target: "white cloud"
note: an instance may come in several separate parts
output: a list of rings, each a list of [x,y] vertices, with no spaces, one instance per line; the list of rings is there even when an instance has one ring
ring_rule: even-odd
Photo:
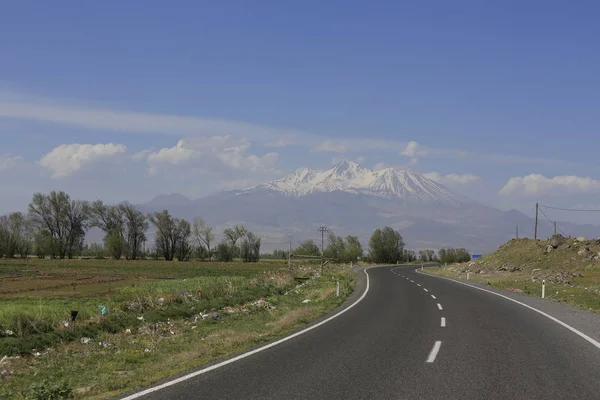
[[[401,155],[414,158],[414,157],[425,156],[429,154],[429,150],[426,148],[420,145],[416,142],[414,141],[410,141],[406,146],[404,150],[401,153]]]
[[[430,172],[422,174],[422,175],[427,178],[443,184],[466,185],[476,183],[480,181],[481,177],[471,174],[455,174],[455,173],[443,175],[438,172]]]
[[[229,135],[240,138],[249,137],[258,144],[268,147],[282,147],[294,145],[318,151],[339,153],[372,151],[393,152],[413,158],[425,156],[448,156],[460,159],[471,158],[487,163],[504,164],[557,164],[559,160],[508,155],[498,155],[479,152],[473,153],[462,150],[429,147],[413,142],[377,139],[375,134],[370,132],[366,134],[369,139],[336,139],[312,134],[291,129],[284,129],[236,121],[192,116],[147,113],[78,106],[60,100],[43,98],[0,90],[0,117],[56,123],[91,129],[132,133],[172,135],[209,138],[216,135],[221,136]]]
[[[125,154],[127,150],[126,145],[109,143],[107,144],[64,144],[57,147],[40,159],[39,164],[44,167],[53,171],[52,178],[58,178],[65,177],[75,172],[88,165],[120,155]]]
[[[184,164],[195,169],[195,173],[218,172],[227,172],[224,170],[234,170],[240,172],[272,172],[279,162],[279,154],[275,152],[270,152],[263,155],[250,154],[251,143],[246,139],[236,139],[229,135],[224,136],[214,136],[206,139],[190,138],[181,139],[174,147],[161,149],[157,151],[147,151],[139,153],[135,156],[139,159],[145,157],[148,163],[150,173],[155,174],[166,165],[179,165]]]
[[[596,193],[600,192],[600,182],[589,177],[567,176],[557,176],[550,178],[540,174],[532,174],[522,177],[511,177],[508,181],[498,193],[505,196],[512,195],[530,196],[549,195],[570,195]]]
[[[22,157],[20,156],[14,156],[10,154],[6,154],[4,155],[0,155],[0,171],[7,171],[15,167],[21,162],[23,161]]]

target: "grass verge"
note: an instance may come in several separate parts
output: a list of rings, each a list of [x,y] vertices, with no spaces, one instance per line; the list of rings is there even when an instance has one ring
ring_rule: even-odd
[[[355,277],[348,267],[332,267],[322,276],[315,279],[306,279],[299,283],[282,271],[268,272],[242,277],[216,277],[190,278],[158,282],[150,286],[135,287],[110,298],[109,316],[115,314],[114,320],[95,316],[81,325],[90,327],[90,340],[81,341],[83,332],[76,331],[71,340],[64,340],[25,354],[12,355],[0,361],[0,372],[6,371],[11,375],[0,379],[0,398],[21,399],[35,397],[36,391],[42,393],[56,386],[61,390],[70,389],[74,397],[100,399],[118,395],[161,379],[202,365],[210,361],[241,352],[253,346],[274,340],[339,306],[353,292]],[[103,321],[111,320],[114,329],[95,330]],[[202,300],[192,295],[199,285],[203,287]],[[336,283],[340,281],[340,297],[335,296]],[[37,333],[30,334],[21,339],[33,338]],[[303,275],[310,275],[313,271],[306,270]],[[92,304],[98,299],[87,299]],[[0,340],[15,339],[5,337]]]
[[[423,269],[427,273],[465,280],[468,273],[470,281],[513,292],[519,292],[534,296],[541,297],[542,281],[546,282],[545,299],[566,304],[600,314],[600,260],[598,256],[600,249],[600,240],[590,240],[570,238],[552,238],[545,241],[536,241],[529,239],[514,239],[502,246],[496,251],[484,257],[465,264],[456,264],[445,267],[431,267]]]

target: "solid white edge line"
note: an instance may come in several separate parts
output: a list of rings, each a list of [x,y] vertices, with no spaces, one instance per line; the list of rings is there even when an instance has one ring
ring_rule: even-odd
[[[579,336],[593,345],[600,350],[600,342],[599,342],[587,335],[573,327],[558,319],[542,311],[531,306],[509,297],[489,290],[472,285],[456,280],[430,274],[423,274],[425,275],[446,280],[457,283],[498,296],[527,308],[540,314],[544,316],[558,324],[566,328],[572,332]]]
[[[433,363],[435,360],[440,349],[442,342],[440,341],[436,341],[431,351],[427,360],[427,363]]]
[[[437,303],[437,306],[440,311],[443,310],[443,309],[440,303]]]
[[[445,317],[441,317],[441,327],[446,327],[446,319]]]
[[[121,399],[122,400],[132,400],[177,384],[203,374],[235,362],[283,343],[319,327],[343,314],[351,309],[363,300],[366,296],[370,287],[370,279],[367,270],[371,268],[366,268],[364,271],[367,277],[367,284],[364,292],[359,299],[343,310],[332,316],[314,325],[288,336],[274,342],[232,358],[198,371],[185,375],[181,377],[157,386],[149,388],[140,392],[128,396]]]
[[[432,293],[431,297],[435,300],[436,298]]]

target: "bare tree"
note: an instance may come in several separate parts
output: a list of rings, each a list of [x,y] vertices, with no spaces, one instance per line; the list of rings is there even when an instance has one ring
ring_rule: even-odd
[[[257,236],[251,232],[247,232],[244,239],[241,241],[240,248],[241,257],[244,262],[258,262],[260,258],[260,254],[261,238]]]
[[[196,218],[193,222],[193,227],[192,229],[193,235],[199,248],[205,249],[204,253],[208,256],[210,261],[212,255],[211,242],[215,239],[215,235],[213,233],[213,227],[207,224],[204,220],[200,218]]]
[[[126,238],[128,255],[128,259],[135,260],[138,258],[141,252],[141,246],[146,240],[146,234],[148,227],[147,217],[133,206],[128,204],[124,204],[119,206],[120,211],[125,221]]]
[[[69,259],[74,257],[73,256],[82,250],[87,229],[88,215],[88,205],[86,202],[78,200],[70,200],[67,217],[66,254]]]
[[[82,246],[83,241],[87,227],[88,211],[87,203],[81,201],[71,200],[67,193],[53,191],[46,195],[37,192],[33,196],[32,202],[29,206],[29,213],[32,221],[38,229],[48,231],[52,240],[52,245],[50,251],[52,257],[66,258],[65,256],[72,257],[77,250]]]
[[[238,240],[244,237],[248,232],[246,228],[242,225],[236,225],[232,228],[225,229],[223,233],[226,239],[230,242],[232,247],[235,251],[239,253],[239,248],[238,250],[237,244]]]
[[[118,206],[109,205],[105,205],[101,200],[97,200],[89,206],[90,222],[90,226],[99,228],[105,233],[104,240],[105,246],[114,259],[120,259],[123,254],[126,250],[126,242],[124,236],[124,218],[123,214]]]
[[[175,233],[174,231],[175,240],[173,245],[175,254],[179,261],[188,261],[193,250],[193,245],[191,242],[192,233],[191,230],[191,226],[189,222],[183,219],[178,221],[176,218],[175,223]]]
[[[155,238],[157,252],[160,252],[167,261],[173,261],[175,250],[177,243],[177,239],[175,234],[176,226],[175,222],[166,209],[161,212],[156,212],[149,215],[148,218],[152,224],[154,224],[156,228],[156,240]]]

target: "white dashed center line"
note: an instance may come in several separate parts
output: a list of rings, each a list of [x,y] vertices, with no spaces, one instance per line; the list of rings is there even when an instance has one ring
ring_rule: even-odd
[[[426,288],[422,289],[426,292],[428,292],[428,290]]]
[[[432,293],[431,297],[435,300],[436,298]]]
[[[439,310],[443,310],[443,309],[440,303],[437,303],[437,305]]]
[[[414,281],[412,280],[409,281],[412,283],[414,283]]]
[[[417,283],[417,286],[421,287],[421,285]]]
[[[427,360],[427,363],[432,363],[434,362],[439,351],[441,346],[442,341],[436,341],[431,351]]]
[[[446,321],[445,317],[441,317],[441,327],[446,327]]]

